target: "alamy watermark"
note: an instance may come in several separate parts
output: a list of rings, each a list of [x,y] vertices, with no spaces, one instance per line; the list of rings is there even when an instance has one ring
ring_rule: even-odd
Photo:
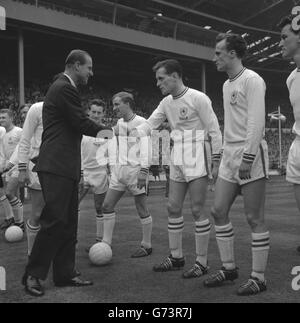
[[[4,267],[0,267],[0,291],[6,291],[6,272]]]
[[[300,266],[295,266],[292,270],[291,274],[294,276],[295,276],[292,281],[291,286],[292,284],[292,289],[295,291],[300,291]]]
[[[203,160],[205,135],[204,130],[186,130],[182,131],[176,130],[170,132],[166,130],[159,131],[154,129],[151,133],[151,136],[143,136],[135,135],[122,129],[123,133],[119,133],[118,136],[114,136],[110,139],[99,138],[96,143],[100,147],[97,149],[96,158],[99,165],[104,166],[108,164],[111,166],[117,165],[168,165],[171,163],[174,165],[192,167]],[[171,146],[173,147],[171,153]]]
[[[297,32],[298,31],[300,30],[300,6],[295,6],[292,10],[292,15],[295,16],[292,21],[292,29]]]
[[[4,7],[0,6],[0,30],[6,30],[6,11]]]

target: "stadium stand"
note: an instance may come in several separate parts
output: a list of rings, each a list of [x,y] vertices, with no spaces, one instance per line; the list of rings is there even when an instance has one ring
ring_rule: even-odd
[[[76,1],[42,0],[12,0],[16,2],[20,2],[28,5],[41,7],[66,14],[134,29],[151,34],[174,38],[191,42],[196,42],[206,45],[213,46],[217,30],[204,29],[199,23],[198,15],[190,14],[190,23],[186,24],[186,19],[181,19],[184,15],[188,16],[188,13],[183,13],[178,16],[177,22],[174,21],[177,9],[173,8],[174,14],[158,16],[158,12],[153,12],[143,5],[142,1],[126,2],[118,3],[117,13],[114,20],[113,12],[114,1],[101,1],[89,6],[86,2]],[[115,77],[121,71],[117,70],[122,64],[115,64],[126,51],[117,51],[112,49],[106,50],[104,56],[106,60],[96,67],[98,71],[95,75],[104,74],[110,78],[100,83],[98,78],[82,95],[85,105],[90,98],[100,97],[109,103],[107,108],[105,121],[109,124],[115,124],[116,120],[112,111],[110,100],[113,94],[123,89],[126,82],[127,74],[131,82],[129,89],[133,89],[136,95],[138,108],[137,113],[145,117],[149,116],[161,98],[157,90],[153,87],[147,87],[154,80],[149,77],[154,60],[161,57],[153,55],[147,63],[147,77],[143,73],[144,61],[136,61],[134,56],[132,64],[127,56],[131,57],[130,50],[124,58],[126,62],[126,69],[122,71],[125,81]],[[37,53],[32,59],[27,59],[27,66],[31,67],[26,71],[25,94],[25,101],[30,104],[42,99],[51,81],[51,70],[57,70],[58,56],[66,54],[62,51],[56,57],[44,58],[48,47],[42,53],[43,45],[37,50],[34,45],[35,34],[26,32],[25,37],[28,52],[28,57]],[[288,132],[283,134],[283,162],[287,157],[287,151],[293,137],[289,132],[293,125],[293,115],[285,86],[286,73],[266,72],[262,69],[261,73],[267,84],[268,92],[266,105],[268,113],[275,111],[280,104],[282,113],[288,118],[283,127]],[[0,83],[0,108],[11,108],[15,113],[17,121],[19,108],[18,97],[17,71],[15,70],[13,75],[2,73]],[[207,75],[207,93],[211,99],[221,127],[224,122],[224,116],[222,104],[221,88],[223,80],[221,75],[216,73],[214,66],[206,61]],[[253,65],[265,65],[252,57],[261,56],[266,47],[270,52],[277,49],[273,45],[272,35],[262,38],[261,33],[252,31],[251,37],[246,35],[252,56],[249,61]],[[270,143],[270,167],[275,167],[279,164],[278,141],[278,125],[273,122],[266,116],[266,128],[273,129],[266,132],[267,139]],[[192,87],[201,89],[201,79],[199,67],[195,68],[195,62],[191,62],[187,68],[189,79],[187,83]],[[72,39],[62,38],[55,40],[64,47],[65,43],[70,43],[64,50],[69,50]],[[39,55],[44,57],[39,63],[44,69],[40,71],[33,63]],[[280,61],[270,57],[269,65],[274,65],[273,72],[276,68],[276,63],[281,68]],[[51,45],[50,34],[45,37]],[[36,39],[37,43],[41,41],[41,37]],[[278,6],[278,15],[282,14]],[[143,83],[149,78],[148,84]],[[12,40],[7,40],[11,46]],[[4,65],[9,66],[11,61]],[[253,37],[258,39],[254,42]],[[260,54],[255,54],[261,50]],[[79,41],[84,42],[83,38]]]

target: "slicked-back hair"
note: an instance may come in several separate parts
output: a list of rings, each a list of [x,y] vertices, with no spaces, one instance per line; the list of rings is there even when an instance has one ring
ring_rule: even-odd
[[[74,65],[77,61],[78,62],[82,65],[86,63],[86,57],[91,57],[89,53],[85,51],[79,49],[75,49],[70,52],[66,59],[65,64],[66,67],[70,67]]]
[[[14,112],[10,109],[1,109],[0,112],[0,114],[7,114],[13,121],[14,117]]]
[[[217,43],[223,40],[226,40],[226,47],[228,51],[234,50],[236,53],[238,58],[242,59],[246,56],[247,52],[247,43],[243,37],[241,35],[232,33],[222,33],[218,35],[216,39],[216,43]]]
[[[280,30],[284,28],[285,26],[290,25],[291,25],[290,30],[296,34],[299,34],[300,30],[298,31],[297,31],[292,28],[292,25],[293,19],[296,17],[292,15],[287,15],[289,16],[284,16],[280,21],[277,26]]]
[[[183,76],[183,70],[181,65],[177,60],[171,59],[166,59],[168,60],[161,61],[155,64],[152,69],[154,73],[155,72],[161,68],[164,68],[166,72],[167,75],[171,75],[172,73],[176,72],[181,79]]]
[[[89,101],[89,107],[91,107],[93,105],[99,106],[104,108],[105,110],[106,106],[106,102],[104,100],[100,99],[93,99]]]
[[[128,103],[131,109],[134,110],[136,106],[133,94],[132,94],[128,92],[122,91],[124,92],[119,92],[114,95],[112,99],[113,100],[118,97],[120,98],[123,103]]]

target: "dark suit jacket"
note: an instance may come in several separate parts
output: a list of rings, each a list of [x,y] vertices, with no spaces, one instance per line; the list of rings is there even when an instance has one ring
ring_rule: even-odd
[[[44,130],[42,136],[42,140],[36,171],[41,172],[46,172],[76,180],[80,180],[81,160],[81,143],[82,135],[96,137],[97,133],[104,128],[89,120],[84,112],[79,95],[78,90],[72,86],[69,80],[66,76],[62,75],[52,84],[47,93],[44,101],[43,110],[43,126]]]

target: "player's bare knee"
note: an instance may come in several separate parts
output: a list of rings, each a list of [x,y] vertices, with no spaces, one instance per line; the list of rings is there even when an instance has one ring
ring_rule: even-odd
[[[168,213],[170,217],[180,217],[182,209],[182,207],[174,203],[169,202],[167,206]]]
[[[136,206],[137,211],[140,218],[146,218],[147,216],[147,208],[143,206]]]
[[[102,214],[103,210],[102,207],[102,203],[95,203],[95,207],[97,214]]]
[[[96,207],[96,210],[97,214],[102,214],[103,213],[102,206],[100,207]]]
[[[246,218],[249,225],[251,227],[252,231],[256,231],[256,229],[265,224],[263,222],[256,214],[250,213],[246,213]]]
[[[37,221],[39,221],[41,216],[41,211],[40,210],[36,210],[35,213],[34,211],[32,217]]]
[[[15,197],[13,193],[9,191],[7,191],[6,194],[7,199],[10,200],[11,200]]]
[[[226,216],[225,212],[219,207],[214,206],[212,207],[211,208],[211,214],[215,220],[224,219]]]
[[[31,226],[38,227],[40,223],[40,213],[33,213],[30,217],[29,222]]]
[[[144,208],[145,204],[144,200],[140,198],[136,197],[135,200],[135,204],[137,208]]]
[[[195,205],[194,207],[193,205],[191,209],[192,213],[192,214],[195,220],[199,221],[200,220],[205,220],[206,216],[204,210],[204,205]]]
[[[104,202],[102,208],[102,212],[105,213],[110,213],[114,212],[114,209],[112,205],[109,204],[111,203],[108,203]]]
[[[138,213],[140,217],[144,215],[147,211],[147,209],[146,204],[144,199],[139,198],[135,198],[135,205]]]

